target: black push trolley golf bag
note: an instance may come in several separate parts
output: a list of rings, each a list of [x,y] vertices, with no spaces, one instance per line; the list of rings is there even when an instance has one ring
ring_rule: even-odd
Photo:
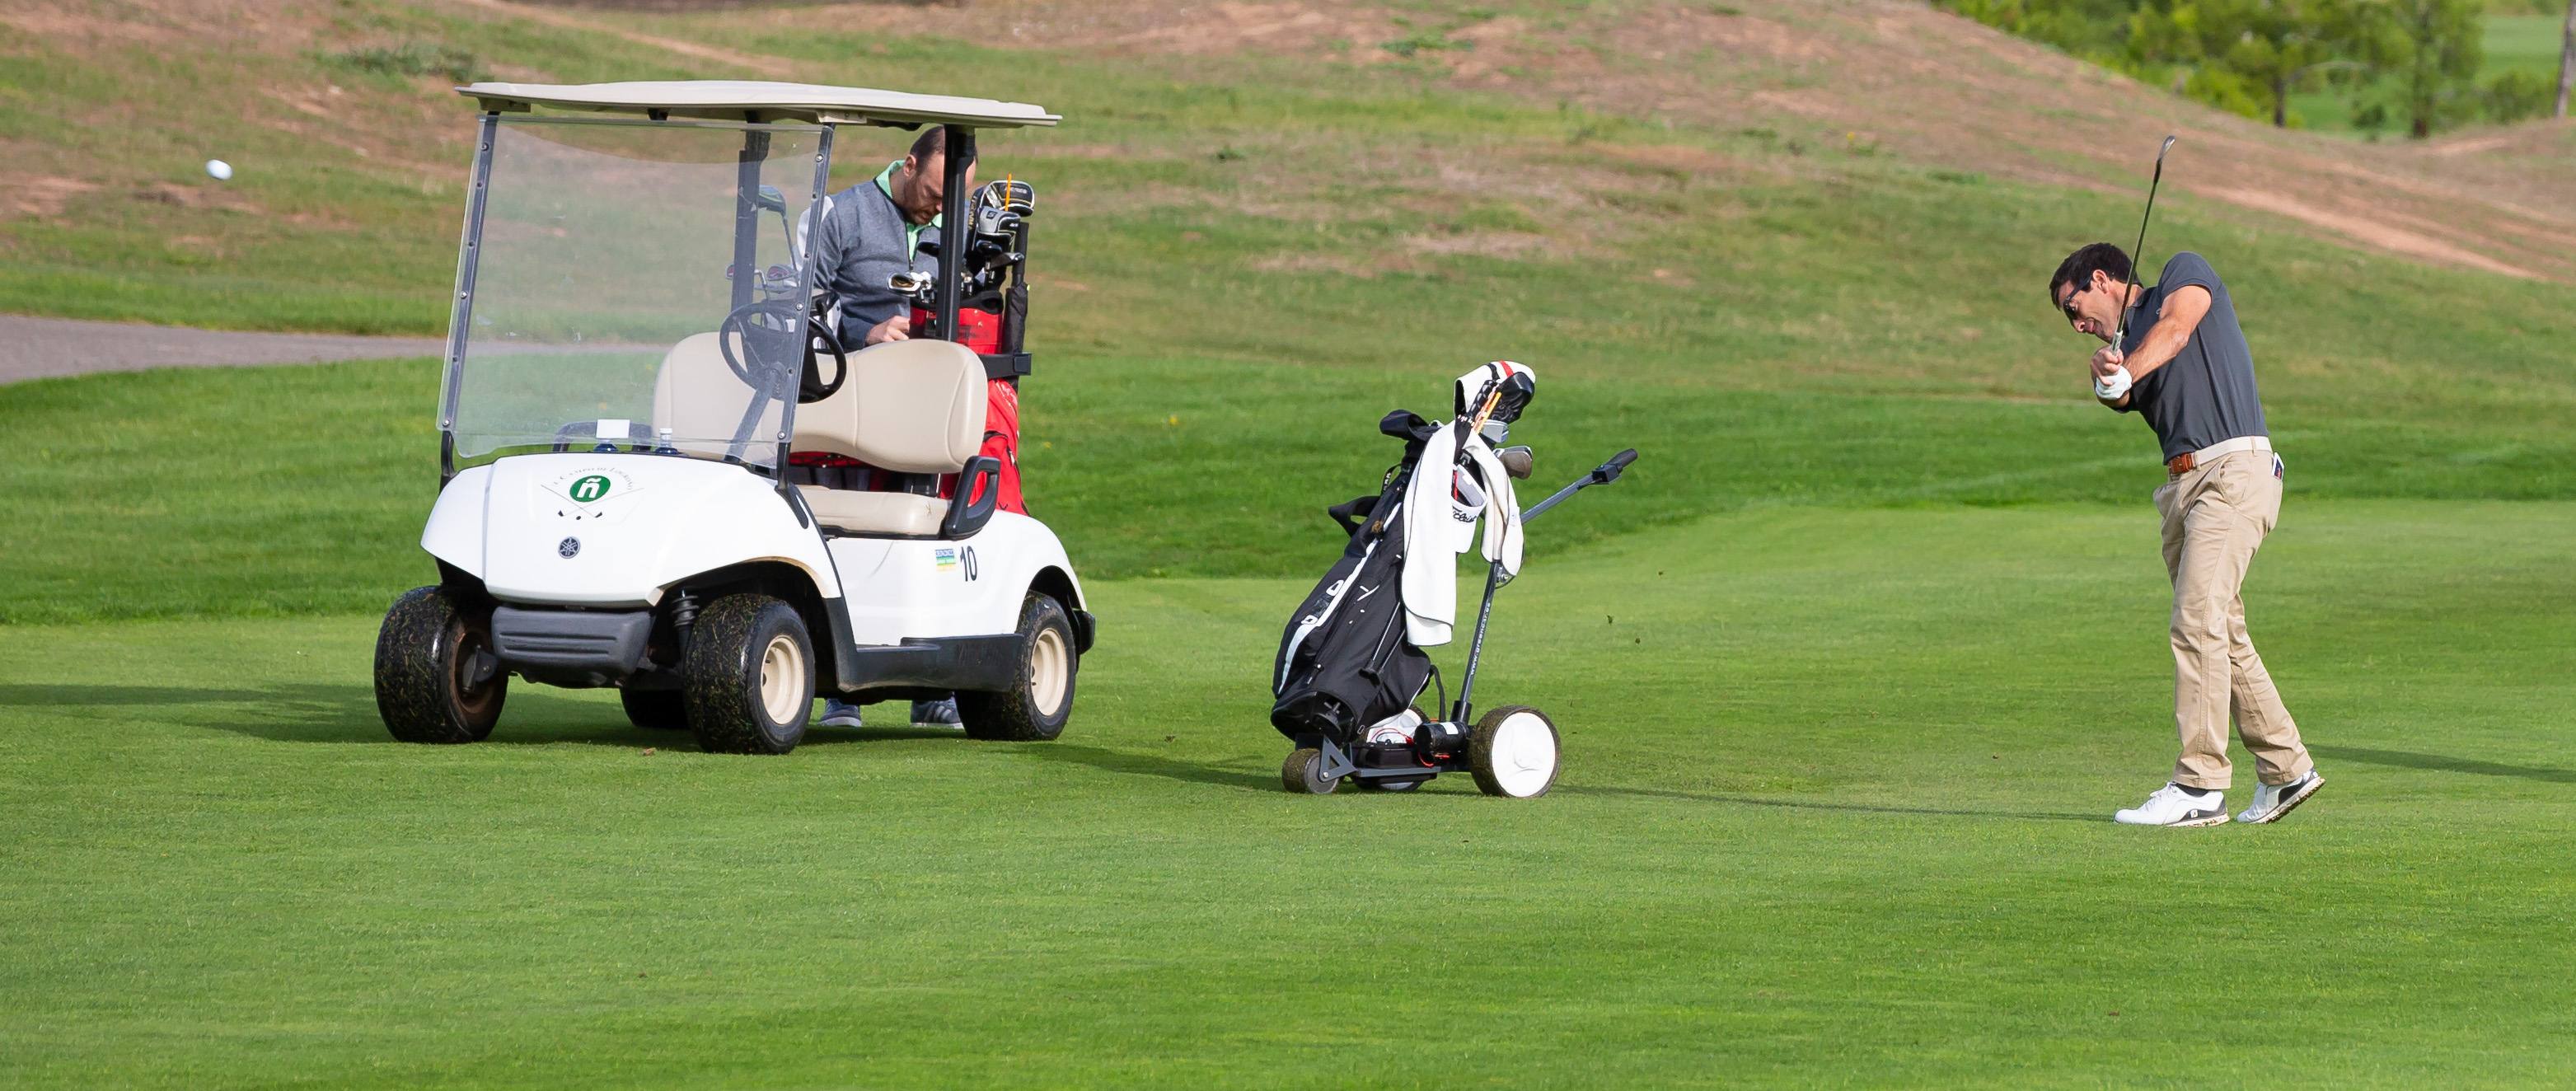
[[[1405,615],[1399,586],[1405,555],[1405,531],[1400,509],[1424,446],[1437,426],[1410,412],[1396,411],[1381,420],[1380,432],[1406,441],[1403,459],[1385,475],[1379,495],[1359,497],[1328,510],[1350,535],[1346,549],[1286,624],[1274,671],[1273,726],[1291,738],[1322,736],[1348,746],[1370,725],[1405,711],[1424,690],[1433,671],[1429,657],[1405,638]]]

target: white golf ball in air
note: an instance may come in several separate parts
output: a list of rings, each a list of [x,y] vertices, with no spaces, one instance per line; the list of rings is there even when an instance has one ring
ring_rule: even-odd
[[[218,180],[229,180],[233,173],[231,165],[220,159],[206,161],[204,168],[207,174]]]

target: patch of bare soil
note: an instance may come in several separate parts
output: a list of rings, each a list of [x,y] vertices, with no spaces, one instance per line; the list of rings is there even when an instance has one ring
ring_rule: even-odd
[[[798,61],[773,56],[743,52],[650,34],[622,26],[611,13],[577,13],[558,8],[503,0],[450,0],[454,3],[561,28],[601,33],[687,57],[740,68],[782,79],[802,67]]]
[[[2381,249],[2437,263],[2465,266],[2522,278],[2535,278],[2535,273],[2460,247],[2425,230],[2411,230],[2385,218],[2363,218],[2313,206],[2287,193],[2259,190],[2204,187],[2201,193],[2245,207],[2270,212],[2346,235]],[[2413,220],[2416,227],[2438,229],[2432,225]]]
[[[216,184],[193,186],[169,182],[157,182],[136,188],[131,195],[135,200],[191,209],[211,209],[239,212],[255,212],[260,209],[257,204],[226,190],[218,188]]]
[[[108,45],[188,46],[209,41],[271,40],[290,49],[308,40],[313,24],[297,0],[150,0],[107,4],[68,0],[11,0],[0,8],[0,24],[6,24],[56,48],[82,49]]]
[[[10,177],[0,175],[0,220],[20,218],[47,218],[61,214],[73,201],[99,188],[94,182],[59,176]]]

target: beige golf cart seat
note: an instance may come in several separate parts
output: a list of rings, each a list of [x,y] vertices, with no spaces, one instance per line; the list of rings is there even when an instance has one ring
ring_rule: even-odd
[[[830,398],[796,408],[793,450],[842,455],[885,470],[922,475],[959,474],[980,449],[986,424],[986,373],[979,358],[963,346],[947,341],[922,339],[882,343],[848,355],[848,378]],[[866,491],[799,485],[807,505],[826,528],[863,535],[935,536],[952,502],[946,499],[905,492]]]
[[[685,337],[666,353],[656,378],[653,428],[671,430],[676,448],[691,454],[710,457],[724,457],[753,393],[748,385],[735,376],[723,358],[716,333],[706,332]],[[762,438],[775,434],[777,411],[773,408],[752,435]]]

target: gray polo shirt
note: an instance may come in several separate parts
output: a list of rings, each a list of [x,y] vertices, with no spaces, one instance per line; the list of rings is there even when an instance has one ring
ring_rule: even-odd
[[[2248,346],[2227,289],[2207,261],[2194,252],[2181,252],[2167,261],[2154,288],[2143,295],[2128,316],[2122,352],[2134,353],[2146,337],[2170,293],[2193,284],[2209,291],[2211,306],[2178,356],[2137,382],[2124,412],[2137,411],[2158,435],[2165,459],[2239,437],[2269,435],[2256,387]]]

